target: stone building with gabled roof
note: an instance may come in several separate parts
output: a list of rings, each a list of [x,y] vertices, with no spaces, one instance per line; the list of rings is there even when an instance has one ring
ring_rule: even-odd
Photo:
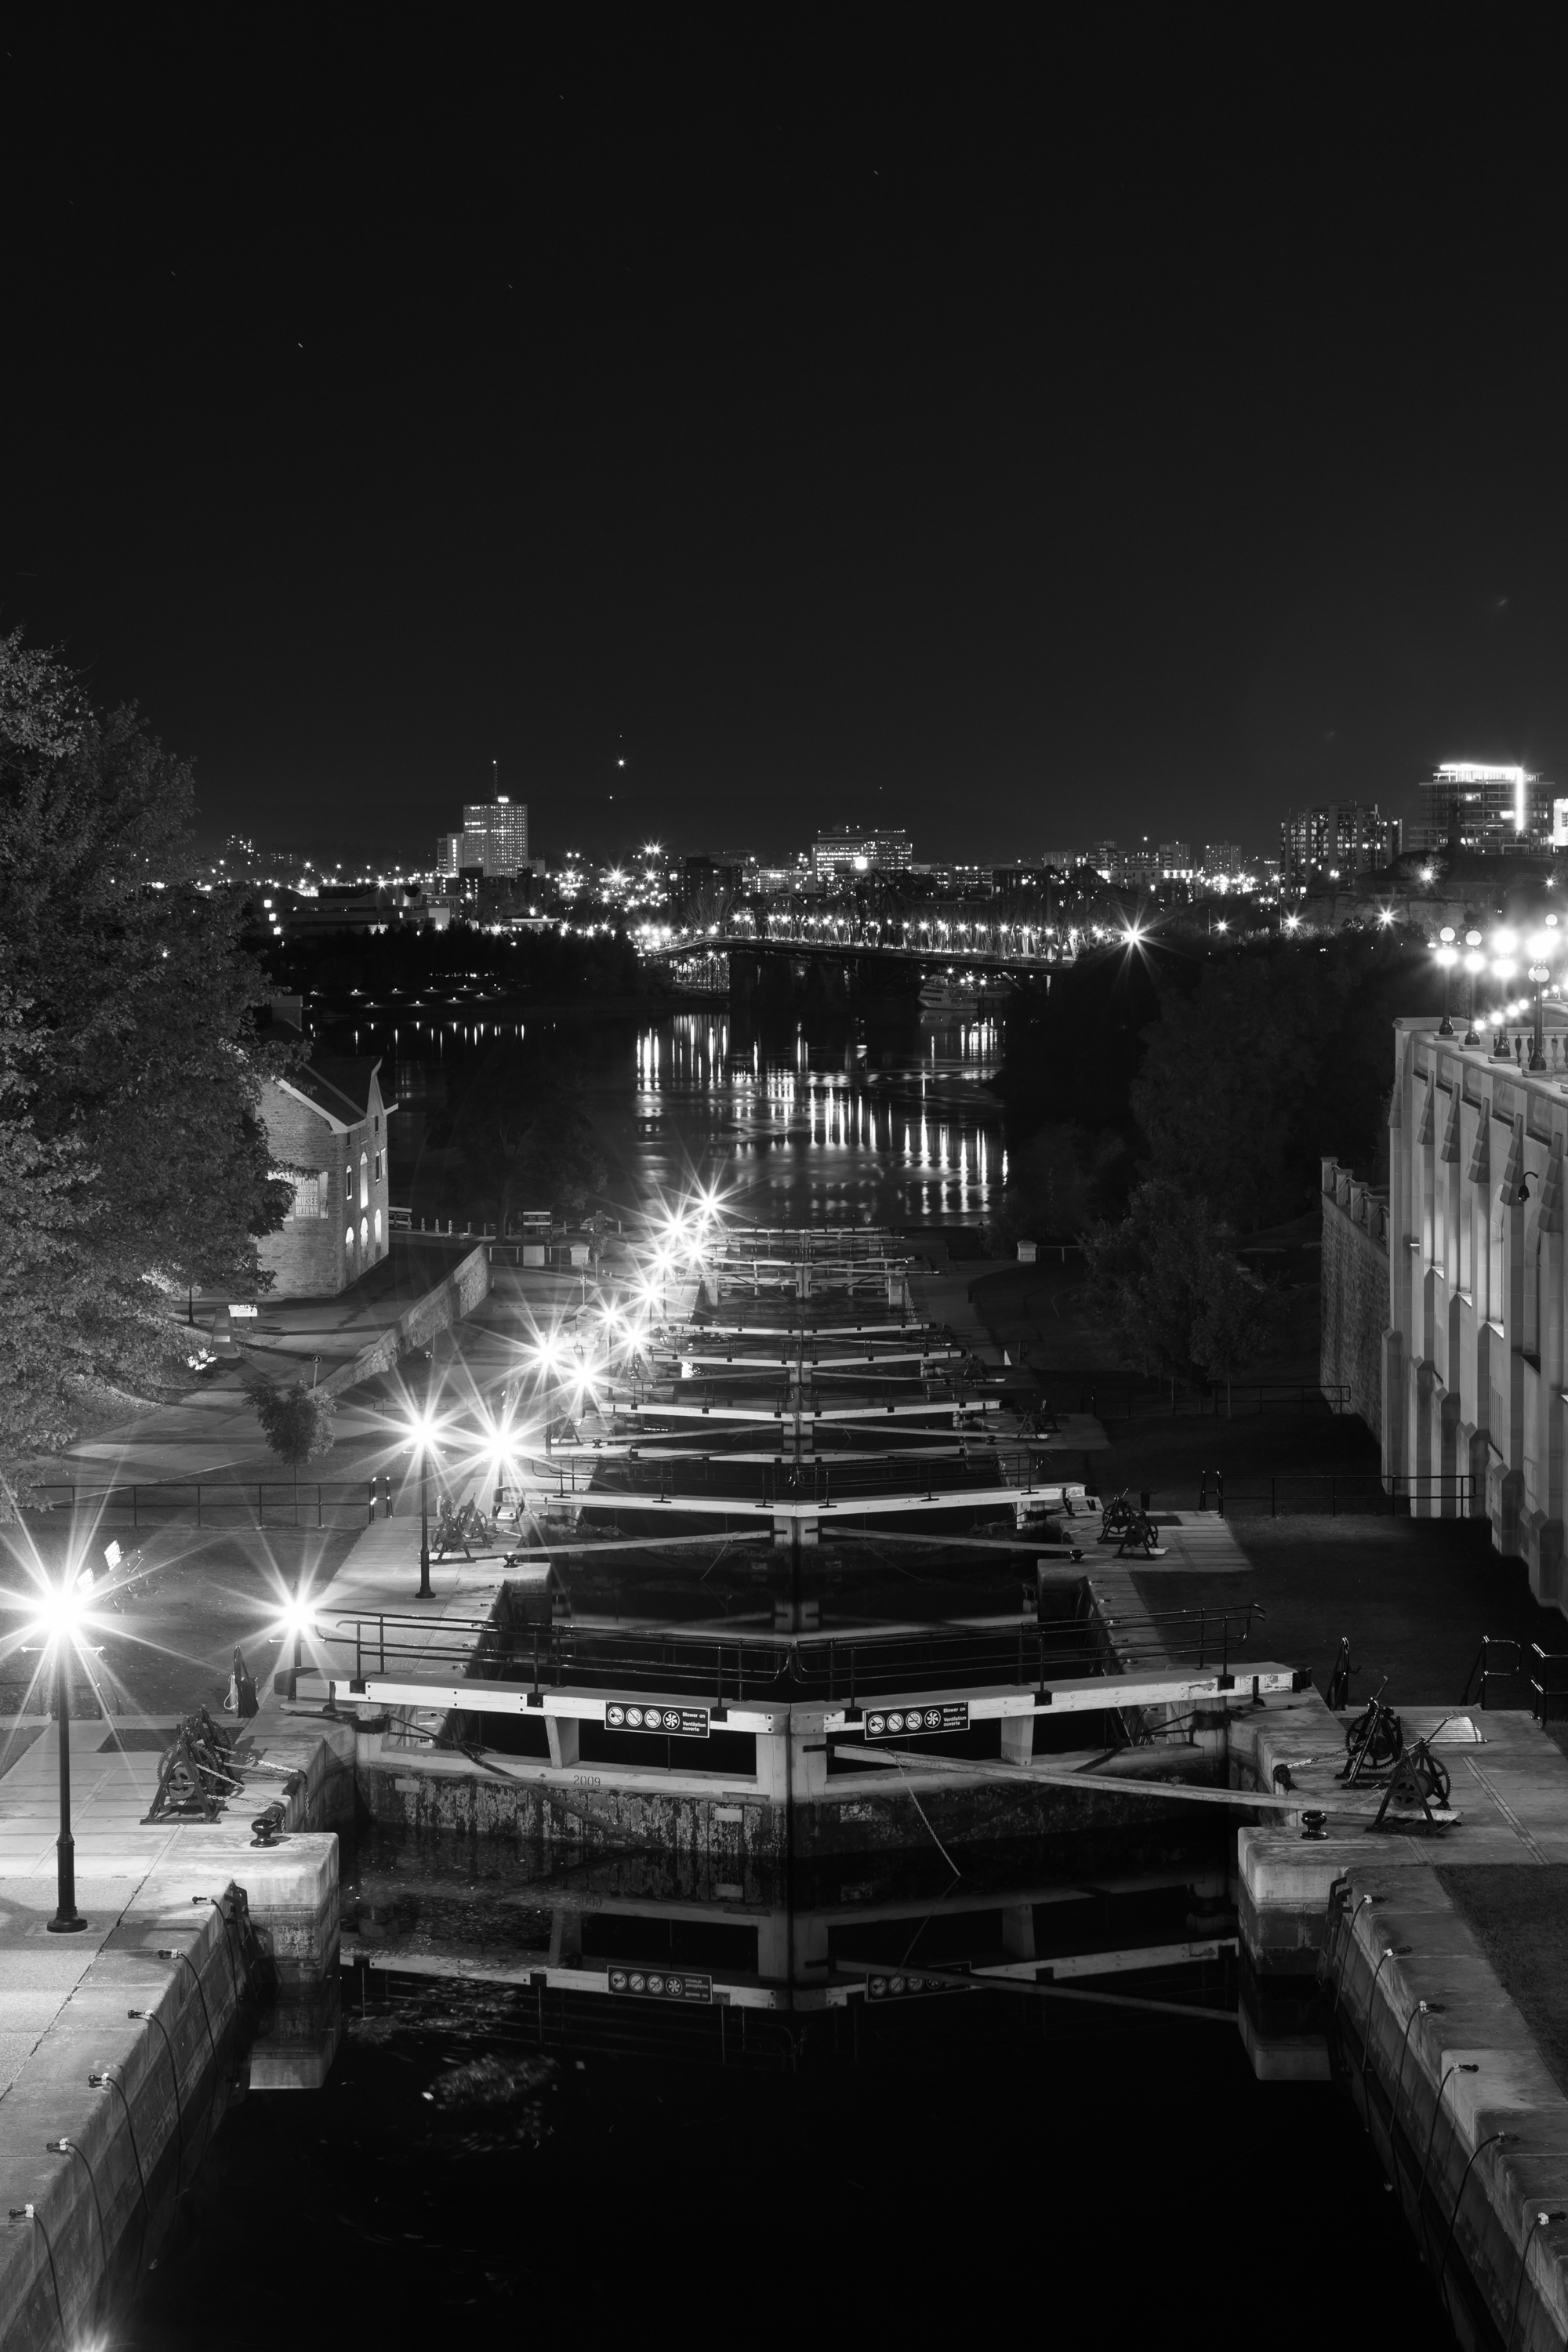
[[[396,1105],[384,1100],[378,1081],[379,1058],[312,1058],[286,1076],[266,1082],[261,1101],[274,1172],[293,1183],[294,1204],[282,1228],[258,1244],[262,1265],[275,1276],[275,1295],[283,1297],[335,1297],[388,1253],[389,1242],[387,1120]]]

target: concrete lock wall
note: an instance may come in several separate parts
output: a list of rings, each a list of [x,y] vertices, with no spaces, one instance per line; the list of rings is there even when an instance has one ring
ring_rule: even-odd
[[[0,2231],[0,2347],[15,2352],[93,2340],[93,2322],[132,2293],[171,2221],[175,2200],[192,2179],[232,2094],[243,2055],[242,2013],[248,1991],[237,1929],[210,1900],[193,1901],[189,1873],[182,1871],[147,1882],[5,2095],[5,2134],[0,2137],[0,2199],[7,2210],[33,2203],[40,2221],[19,2221]],[[49,2153],[46,2143],[63,2137],[81,2152]],[[89,2076],[108,2073],[119,2083],[92,2087]],[[127,2017],[129,2009],[145,2010],[153,2021]],[[181,1953],[180,1960],[157,1958],[160,1948]]]
[[[610,1766],[513,1780],[455,1766],[448,1759],[422,1756],[370,1759],[359,1769],[360,1794],[373,1820],[420,1832],[504,1837],[542,1868],[594,1850],[645,1851],[729,1860],[783,1861],[789,1853],[787,1809],[752,1790],[682,1787],[676,1774],[663,1787],[632,1786]]]
[[[1331,1158],[1323,1160],[1321,1186],[1321,1379],[1326,1393],[1348,1390],[1350,1407],[1377,1437],[1383,1432],[1384,1340],[1390,1312],[1387,1196],[1358,1179]]]
[[[656,1853],[700,1858],[718,1864],[814,1860],[898,1851],[930,1843],[932,1830],[944,1843],[963,1843],[1101,1833],[1169,1824],[1169,1808],[1159,1800],[1129,1797],[1123,1789],[1093,1794],[1007,1779],[1007,1766],[998,1760],[994,1780],[907,1769],[839,1777],[819,1793],[804,1793],[804,1775],[792,1804],[773,1801],[752,1790],[680,1787],[628,1786],[628,1776],[605,1765],[555,1777],[496,1778],[445,1758],[422,1755],[367,1761],[360,1770],[361,1796],[374,1821],[421,1833],[503,1837],[542,1869],[595,1853]]]
[[[1568,2339],[1568,2257],[1535,2223],[1543,2206],[1561,2207],[1568,2182],[1568,2105],[1530,2032],[1435,1871],[1371,1864],[1353,1867],[1338,1885],[1326,1937],[1327,1990],[1342,2074],[1415,2239],[1423,2246],[1458,2342],[1556,2346]],[[1443,1974],[1443,2003],[1421,2006],[1436,1966]]]
[[[284,1784],[268,1776],[216,1822],[184,1824],[165,1860],[138,1885],[83,1974],[50,2014],[0,2102],[0,2200],[5,2211],[33,2204],[37,2219],[0,2226],[0,2352],[96,2341],[95,2326],[132,2296],[238,2085],[305,2086],[323,2080],[335,2040],[339,1929],[338,1839],[321,1826],[353,1818],[353,1727],[283,1719],[267,1734],[268,1759],[298,1778],[284,1802],[282,1842],[268,1849],[252,1847],[248,1816]],[[47,2143],[66,2138],[80,2152],[49,2152]]]
[[[356,1356],[320,1383],[322,1393],[332,1393],[353,1388],[370,1377],[393,1370],[398,1362],[474,1310],[492,1287],[492,1273],[487,1246],[480,1244],[462,1258],[450,1274],[406,1309],[395,1325],[375,1336]]]

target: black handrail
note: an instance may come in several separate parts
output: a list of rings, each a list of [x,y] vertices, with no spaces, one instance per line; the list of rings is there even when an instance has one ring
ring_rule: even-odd
[[[1483,1635],[1476,1658],[1466,1678],[1458,1704],[1465,1706],[1478,1698],[1483,1712],[1489,1706],[1487,1688],[1489,1678],[1513,1679],[1520,1675],[1521,1644],[1517,1639]],[[1493,1648],[1506,1648],[1513,1653],[1513,1664],[1508,1668],[1494,1666],[1489,1658]],[[1544,1656],[1537,1645],[1531,1644],[1537,1658]]]
[[[735,1696],[742,1695],[748,1672],[753,1696],[836,1701],[846,1685],[850,1697],[876,1690],[1037,1682],[1047,1678],[1147,1668],[1185,1658],[1203,1670],[1213,1657],[1227,1672],[1232,1651],[1248,1641],[1258,1603],[1166,1612],[1123,1627],[1085,1620],[1073,1629],[1059,1623],[966,1631],[936,1626],[923,1633],[747,1639],[679,1627],[641,1636],[586,1632],[575,1628],[445,1620],[438,1632],[458,1639],[430,1641],[428,1619],[346,1616],[321,1640],[354,1648],[354,1680],[366,1677],[366,1652],[373,1649],[382,1675],[447,1664],[465,1679],[514,1679],[527,1673],[555,1686],[589,1684],[728,1695],[731,1650]],[[398,1627],[416,1626],[426,1639],[399,1638]]]
[[[1326,1410],[1335,1414],[1352,1410],[1352,1394],[1348,1383],[1215,1381],[1198,1385],[1101,1369],[1050,1365],[1025,1352],[1028,1374],[1045,1388],[1058,1410],[1075,1410],[1106,1419],[1157,1419],[1186,1416],[1225,1418],[1275,1410]]]
[[[1227,1504],[1267,1502],[1268,1516],[1279,1517],[1280,1509],[1321,1510],[1326,1503],[1331,1517],[1365,1498],[1378,1510],[1411,1512],[1417,1502],[1454,1504],[1457,1515],[1468,1515],[1479,1491],[1473,1473],[1395,1474],[1378,1471],[1318,1473],[1282,1471],[1239,1478],[1218,1469],[1201,1471],[1196,1507],[1226,1516]]]
[[[1532,1717],[1543,1725],[1568,1713],[1568,1684],[1552,1673],[1552,1669],[1568,1669],[1568,1653],[1546,1653],[1537,1643],[1531,1643],[1531,1654],[1537,1664],[1537,1672],[1531,1679]],[[1485,1702],[1483,1683],[1483,1707]]]
[[[89,1513],[99,1525],[123,1525],[127,1513],[132,1531],[191,1516],[197,1527],[247,1526],[326,1526],[366,1524],[376,1515],[376,1481],[359,1479],[336,1483],[237,1480],[148,1481],[99,1487],[79,1482],[44,1481],[30,1486],[20,1504],[24,1514]]]

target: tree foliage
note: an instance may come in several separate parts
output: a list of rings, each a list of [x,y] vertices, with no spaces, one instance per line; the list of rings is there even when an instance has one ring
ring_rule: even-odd
[[[475,1064],[462,1098],[444,1120],[428,1129],[429,1141],[452,1145],[477,1212],[495,1220],[498,1234],[505,1235],[509,1217],[528,1206],[580,1212],[606,1181],[605,1167],[578,1099],[576,1070],[561,1048],[549,1040],[539,1042],[502,1038]]]
[[[331,1451],[334,1441],[334,1401],[330,1395],[301,1383],[259,1389],[255,1397],[256,1412],[269,1448],[277,1457],[295,1472]]]
[[[1166,1180],[1153,1180],[1134,1189],[1125,1218],[1114,1224],[1101,1222],[1086,1234],[1083,1246],[1091,1297],[1113,1325],[1129,1360],[1147,1372],[1194,1381],[1231,1378],[1266,1354],[1278,1327],[1273,1299],[1237,1256],[1233,1230],[1212,1216],[1205,1202]]]
[[[230,1286],[240,1296],[262,1286],[256,1240],[282,1222],[289,1188],[271,1180],[258,1094],[268,1058],[254,1038],[253,1010],[267,992],[258,966],[238,948],[238,908],[196,887],[188,845],[193,804],[190,772],[163,751],[132,709],[98,713],[63,663],[12,636],[0,638],[0,1016],[5,1024],[0,1117],[5,1131],[0,1190],[0,1263],[18,1271],[0,1299],[6,1365],[0,1378],[0,1448],[55,1446],[70,1432],[79,1378],[93,1375],[134,1385],[155,1380],[173,1346],[174,1294],[190,1284]]]
[[[1393,1073],[1392,1024],[1396,1014],[1429,1012],[1441,998],[1426,945],[1381,929],[1322,939],[1278,939],[1234,947],[1179,934],[1091,953],[1008,1010],[1005,1060],[996,1086],[1005,1106],[1015,1180],[1007,1212],[1021,1231],[1083,1207],[1104,1217],[1121,1215],[1140,1173],[1172,1179],[1243,1232],[1279,1221],[1309,1207],[1317,1192],[1319,1155],[1331,1153],[1376,1177],[1387,1147],[1384,1120]],[[1034,1176],[1029,1146],[1041,1139]]]
[[[376,997],[398,987],[422,993],[480,978],[497,987],[539,1002],[565,1003],[647,996],[650,974],[624,932],[565,933],[552,926],[520,934],[499,934],[461,921],[441,930],[393,928],[379,933],[325,933],[297,939],[268,949],[269,965],[280,988],[299,989],[331,999],[357,989]]]
[[[28,1116],[40,1040],[23,1030],[21,1010],[0,993],[0,1455],[13,1455],[20,1445],[58,1446],[68,1441],[72,1425],[64,1386],[70,1371],[91,1369],[85,1330],[93,1309],[84,1235],[94,1212],[89,1192],[95,1172],[74,1139],[41,1139]]]
[[[1392,1024],[1395,1014],[1426,1010],[1433,983],[1429,957],[1410,944],[1350,933],[1328,941],[1275,942],[1207,963],[1194,989],[1165,991],[1129,1095],[1152,1173],[1209,1201],[1216,1213],[1245,1232],[1280,1221],[1308,1206],[1317,1192],[1319,1155],[1331,1153],[1374,1174],[1386,1144],[1384,1117],[1393,1076]]]

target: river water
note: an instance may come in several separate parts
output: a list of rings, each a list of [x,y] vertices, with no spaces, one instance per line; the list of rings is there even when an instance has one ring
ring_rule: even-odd
[[[422,1139],[429,1116],[455,1100],[471,1080],[478,1058],[498,1035],[550,1033],[568,1050],[583,1084],[583,1101],[611,1169],[610,1198],[628,1208],[686,1192],[695,1181],[718,1189],[732,1214],[760,1223],[977,1224],[998,1206],[1008,1163],[1000,1108],[987,1084],[1001,1064],[1002,1036],[996,1021],[910,1013],[874,1026],[846,1021],[736,1023],[722,1007],[642,1022],[595,1022],[467,1004],[453,1008],[344,1007],[331,1034],[337,1049],[383,1054],[382,1087],[404,1108],[392,1139],[394,1192],[418,1213],[449,1214],[441,1173]]]

